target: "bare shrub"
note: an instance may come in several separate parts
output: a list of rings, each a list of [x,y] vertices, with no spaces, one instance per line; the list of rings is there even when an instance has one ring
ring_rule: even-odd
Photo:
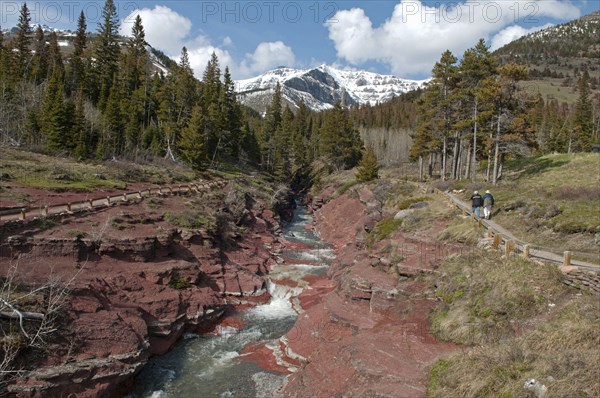
[[[20,355],[27,350],[34,350],[43,351],[49,341],[56,333],[70,292],[70,288],[78,274],[84,267],[79,270],[72,278],[65,280],[51,274],[46,282],[40,286],[29,286],[18,279],[18,261],[8,269],[7,274],[0,279],[0,389],[20,375],[23,369],[18,366]]]
[[[591,201],[600,199],[600,187],[579,187],[575,188],[571,187],[563,187],[556,190],[553,194],[554,198],[561,200],[586,200]]]
[[[440,180],[433,183],[434,187],[442,191],[447,191],[453,189],[454,185],[452,181],[444,181]]]

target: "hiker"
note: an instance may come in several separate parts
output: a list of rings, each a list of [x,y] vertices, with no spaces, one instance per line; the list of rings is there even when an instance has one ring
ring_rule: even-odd
[[[483,204],[483,200],[482,196],[477,192],[479,191],[474,191],[474,193],[471,197],[472,205],[472,211],[474,215],[478,218],[480,218],[480,211],[481,207]]]
[[[486,192],[483,197],[484,214],[484,218],[486,219],[490,219],[491,217],[492,206],[494,205],[494,199],[489,190],[486,190]]]

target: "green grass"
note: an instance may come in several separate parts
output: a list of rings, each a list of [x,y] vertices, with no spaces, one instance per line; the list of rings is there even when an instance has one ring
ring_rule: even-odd
[[[507,161],[504,168],[504,177],[497,186],[481,184],[480,190],[490,189],[496,200],[494,220],[512,232],[520,239],[537,246],[556,249],[558,251],[570,250],[588,252],[596,251],[595,234],[600,233],[600,214],[597,209],[600,198],[600,154],[588,153],[586,154],[558,154]],[[467,201],[472,192],[468,191],[462,197]],[[468,187],[468,183],[464,182],[463,187]]]
[[[444,242],[459,243],[470,245],[476,245],[481,235],[481,234],[477,227],[477,224],[470,219],[466,219],[458,216],[458,213],[457,215],[444,230],[439,233],[436,237],[439,240]]]
[[[195,211],[191,211],[175,212],[167,211],[164,215],[164,219],[170,223],[179,227],[190,229],[198,229],[203,228],[209,230],[213,230],[215,226],[215,220],[208,215],[201,212]]]
[[[432,313],[432,330],[436,336],[442,339],[463,344],[481,344],[493,342],[511,336],[513,323],[522,321],[543,313],[547,308],[549,301],[557,299],[566,293],[568,289],[561,281],[557,268],[553,266],[541,266],[519,257],[504,259],[493,253],[482,253],[475,251],[469,255],[456,257],[446,262],[440,269],[441,275],[436,281],[438,287],[436,293],[441,299],[443,304]]]
[[[338,188],[336,192],[337,195],[342,195],[348,191],[351,188],[361,183],[361,181],[355,180],[351,181],[349,181],[345,183]]]
[[[435,336],[444,340],[471,346],[452,356],[438,360],[431,368],[428,383],[427,396],[431,398],[462,397],[469,398],[524,397],[523,382],[532,377],[548,387],[548,397],[597,397],[600,393],[600,386],[596,377],[600,372],[600,352],[598,346],[600,323],[600,301],[590,294],[576,295],[561,282],[558,270],[553,266],[543,266],[518,257],[504,259],[493,253],[474,252],[470,255],[453,257],[439,268],[439,274],[430,278],[437,286],[436,293],[441,302],[431,315],[431,331]]]
[[[412,205],[419,202],[426,202],[431,200],[431,198],[427,197],[409,197],[409,198],[402,200],[397,206],[398,210],[401,210],[409,208]]]
[[[434,398],[459,397],[471,398],[526,397],[523,385],[526,380],[533,378],[545,385],[548,390],[547,397],[587,397],[591,398],[600,396],[600,384],[597,379],[600,369],[600,352],[598,348],[598,330],[600,330],[600,307],[596,297],[588,296],[579,296],[551,316],[549,321],[523,335],[473,349],[437,361],[431,368],[428,384],[427,397]]]
[[[127,183],[140,182],[162,184],[190,181],[198,176],[195,172],[175,164],[139,164],[124,161],[86,162],[79,162],[70,158],[61,158],[14,149],[0,148],[0,167],[3,183],[18,183],[28,187],[45,189],[89,191],[100,188],[126,189]]]
[[[384,219],[378,222],[371,233],[372,238],[376,241],[382,240],[390,236],[399,229],[402,224],[402,220],[395,220],[393,216]]]

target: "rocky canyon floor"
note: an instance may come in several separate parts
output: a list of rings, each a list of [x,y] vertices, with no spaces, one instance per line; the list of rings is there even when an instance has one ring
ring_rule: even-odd
[[[9,396],[79,396],[84,397],[121,396],[130,391],[136,376],[151,357],[169,352],[185,333],[213,333],[217,325],[240,329],[244,323],[235,311],[269,302],[273,267],[295,263],[283,253],[304,248],[302,243],[288,239],[281,234],[283,223],[265,203],[244,193],[238,183],[231,183],[204,193],[166,194],[114,204],[98,209],[54,216],[41,225],[39,221],[3,223],[1,271],[33,286],[42,286],[50,280],[61,281],[68,294],[54,318],[57,332],[49,335],[43,349],[22,350],[18,366],[24,370],[5,387]],[[281,278],[273,282],[299,288],[294,296],[295,323],[282,337],[266,342],[252,342],[241,349],[238,360],[251,362],[272,373],[288,375],[277,393],[291,397],[353,396],[358,397],[425,397],[428,369],[436,359],[458,349],[455,345],[438,341],[430,334],[428,316],[437,300],[422,276],[431,274],[445,257],[470,249],[465,246],[439,243],[434,237],[448,223],[444,218],[373,240],[374,224],[394,216],[388,194],[408,187],[408,183],[395,181],[356,186],[342,195],[332,187],[306,199],[313,221],[308,227],[329,245],[335,257],[324,272],[304,276],[301,281]],[[445,204],[431,204],[425,199],[399,217],[438,211]],[[212,218],[194,223],[192,210],[201,207],[213,209]],[[32,296],[29,308],[42,312],[43,297]]]

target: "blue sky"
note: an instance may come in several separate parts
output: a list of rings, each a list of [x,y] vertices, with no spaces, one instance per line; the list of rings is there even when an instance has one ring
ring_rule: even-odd
[[[527,33],[549,25],[565,22],[598,9],[600,2],[596,0],[507,0],[421,1],[416,0],[376,1],[189,1],[116,1],[122,23],[121,32],[128,35],[135,15],[141,15],[149,43],[176,59],[184,45],[188,48],[194,71],[200,76],[212,52],[216,52],[223,66],[228,64],[235,79],[249,78],[280,65],[305,68],[325,63],[344,68],[360,69],[418,79],[428,78],[432,66],[444,50],[450,49],[458,56],[482,37],[495,48]],[[74,28],[79,10],[84,9],[88,18],[88,31],[96,30],[103,2],[68,0],[64,1],[28,1],[33,21],[63,28]],[[0,24],[4,29],[15,24],[21,2],[0,0]]]

